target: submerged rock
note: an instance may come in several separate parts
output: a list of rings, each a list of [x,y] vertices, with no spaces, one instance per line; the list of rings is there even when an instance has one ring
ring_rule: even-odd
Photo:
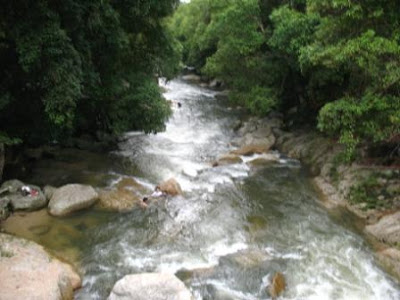
[[[159,185],[161,191],[169,195],[174,196],[180,195],[183,193],[181,188],[179,184],[174,178],[171,178],[163,182]]]
[[[5,234],[0,234],[0,281],[1,299],[8,299],[12,300],[17,299],[64,299],[73,299],[73,291],[81,286],[81,281],[80,277],[73,269],[70,265],[66,264],[51,256],[45,251],[43,247],[31,241]]]
[[[175,276],[171,274],[157,273],[144,273],[142,274],[138,274],[128,275],[124,277],[115,284],[110,295],[109,294],[108,300],[120,300],[124,299],[147,300],[163,300],[167,299],[180,300],[192,300],[193,298],[190,292],[180,280]]]
[[[284,277],[282,273],[278,272],[276,272],[273,277],[271,281],[271,283],[268,287],[268,291],[272,299],[276,299],[284,290],[286,286],[285,278]]]
[[[13,210],[26,210],[30,211],[35,210],[42,208],[46,206],[48,201],[43,193],[39,187],[34,185],[26,184],[16,179],[7,181],[2,184],[0,189],[2,192],[1,198],[3,198],[3,202],[9,202]],[[28,192],[21,191],[24,188],[26,188]]]
[[[51,215],[58,216],[64,216],[76,211],[87,208],[93,205],[98,199],[98,193],[91,186],[78,184],[68,184],[57,189],[54,193],[49,203],[49,211]]]

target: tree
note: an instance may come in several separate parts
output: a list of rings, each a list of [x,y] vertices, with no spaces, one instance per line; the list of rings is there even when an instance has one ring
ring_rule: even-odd
[[[117,133],[133,129],[155,132],[163,129],[164,124],[170,113],[169,107],[162,99],[155,80],[155,74],[171,77],[177,70],[177,46],[171,40],[163,25],[163,19],[174,11],[178,0],[168,0],[156,1],[151,0],[139,1],[91,0],[87,1],[67,0],[63,1],[55,0],[18,0],[5,2],[0,9],[0,84],[1,88],[0,103],[0,126],[9,136],[22,139],[30,143],[40,143],[54,139],[60,139],[71,134],[94,133],[97,129]]]
[[[230,98],[244,105],[253,113],[265,115],[272,109],[280,109],[284,112],[293,107],[297,108],[296,122],[306,122],[317,125],[318,129],[346,144],[345,158],[351,161],[358,146],[371,146],[382,143],[397,148],[400,135],[400,44],[400,2],[395,0],[378,1],[374,0],[359,1],[337,0],[293,0],[289,1],[253,0],[195,0],[181,6],[170,23],[173,30],[183,46],[184,63],[192,64],[208,76],[223,79],[231,91]]]

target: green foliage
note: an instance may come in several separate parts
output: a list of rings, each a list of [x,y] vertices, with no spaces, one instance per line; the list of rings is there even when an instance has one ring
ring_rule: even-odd
[[[396,0],[377,1],[373,0],[358,1],[336,0],[301,0],[295,1],[257,0],[194,0],[187,4],[181,5],[169,24],[177,39],[182,43],[184,63],[194,66],[210,77],[217,77],[225,82],[231,90],[231,98],[245,106],[253,113],[264,115],[272,108],[287,110],[295,106],[300,115],[294,118],[298,120],[310,121],[326,134],[335,137],[347,147],[344,156],[347,161],[355,159],[358,145],[370,145],[395,141],[400,132],[400,2]]]
[[[384,208],[388,204],[379,196],[382,196],[382,187],[378,180],[376,176],[370,175],[359,183],[351,188],[349,194],[349,198],[351,203],[356,204],[365,204],[364,209],[371,209]]]
[[[164,18],[173,12],[178,2],[177,0],[114,1],[110,0],[101,0],[79,1],[75,0],[57,1],[42,0],[38,1],[9,1],[0,7],[0,88],[0,126],[7,133],[31,143],[39,143],[51,139],[60,139],[67,135],[94,132],[99,129],[116,133],[133,129],[155,132],[163,128],[162,122],[167,119],[169,112],[152,77],[159,76],[173,77],[178,71],[180,45],[174,40],[164,26]]]

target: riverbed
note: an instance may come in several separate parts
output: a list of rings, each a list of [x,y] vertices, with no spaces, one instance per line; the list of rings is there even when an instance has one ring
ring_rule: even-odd
[[[172,102],[173,114],[166,126],[166,131],[150,136],[139,132],[127,132],[119,143],[117,150],[107,154],[90,154],[77,150],[66,152],[57,159],[46,159],[36,164],[30,182],[41,185],[48,184],[60,185],[73,182],[91,184],[97,187],[111,186],[122,178],[131,177],[152,190],[160,182],[172,177],[179,182],[184,192],[183,196],[171,197],[152,205],[147,210],[135,209],[126,213],[114,213],[95,211],[84,211],[67,218],[58,219],[47,216],[46,212],[39,212],[25,232],[18,233],[40,242],[76,265],[83,277],[83,287],[76,295],[76,299],[106,299],[116,281],[128,274],[147,272],[167,272],[175,274],[187,285],[197,299],[270,299],[265,289],[275,272],[281,272],[286,278],[287,288],[280,299],[400,299],[399,285],[374,263],[373,252],[361,236],[346,221],[332,215],[321,205],[318,193],[314,190],[306,170],[298,161],[290,159],[279,153],[273,153],[279,158],[277,162],[254,167],[247,163],[259,156],[244,157],[244,163],[212,167],[212,161],[234,149],[230,142],[234,137],[233,129],[238,119],[246,117],[240,107],[233,107],[223,98],[216,97],[218,92],[177,79],[161,85],[166,89],[165,97]]]

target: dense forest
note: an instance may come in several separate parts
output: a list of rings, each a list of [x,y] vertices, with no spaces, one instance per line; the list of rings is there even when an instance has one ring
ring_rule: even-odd
[[[399,156],[400,130],[400,2],[396,0],[371,0],[359,1],[337,0],[194,0],[180,6],[169,26],[183,46],[183,59],[186,64],[194,66],[204,75],[221,79],[230,89],[230,98],[236,102],[247,107],[251,112],[262,116],[275,109],[290,113],[296,124],[311,124],[326,134],[338,139],[346,148],[343,159],[353,160],[357,149],[363,149],[367,155],[385,156],[391,163],[394,156]]]
[[[272,109],[288,113],[294,124],[312,125],[346,146],[344,159],[353,160],[358,148],[368,155],[398,159],[400,139],[400,2],[396,0],[371,0],[359,1],[337,0],[197,0],[179,4],[179,0],[92,0],[88,1],[68,0],[18,0],[4,2],[0,9],[0,144],[23,143],[37,145],[50,141],[59,141],[69,136],[101,131],[115,134],[134,129],[155,132],[162,130],[171,110],[162,98],[156,79],[158,75],[171,78],[177,74],[180,61],[197,69],[204,77],[221,79],[229,90],[231,100],[245,107],[252,113],[265,117]]]
[[[50,141],[59,141],[69,136],[99,131],[117,133],[132,129],[139,129],[149,132],[161,131],[170,113],[170,108],[162,98],[158,87],[156,75],[170,77],[176,73],[179,59],[169,36],[163,25],[163,19],[174,11],[178,4],[178,0],[91,0],[87,1],[69,0],[18,0],[3,2],[0,8],[0,143],[9,144],[22,142],[33,146]]]

